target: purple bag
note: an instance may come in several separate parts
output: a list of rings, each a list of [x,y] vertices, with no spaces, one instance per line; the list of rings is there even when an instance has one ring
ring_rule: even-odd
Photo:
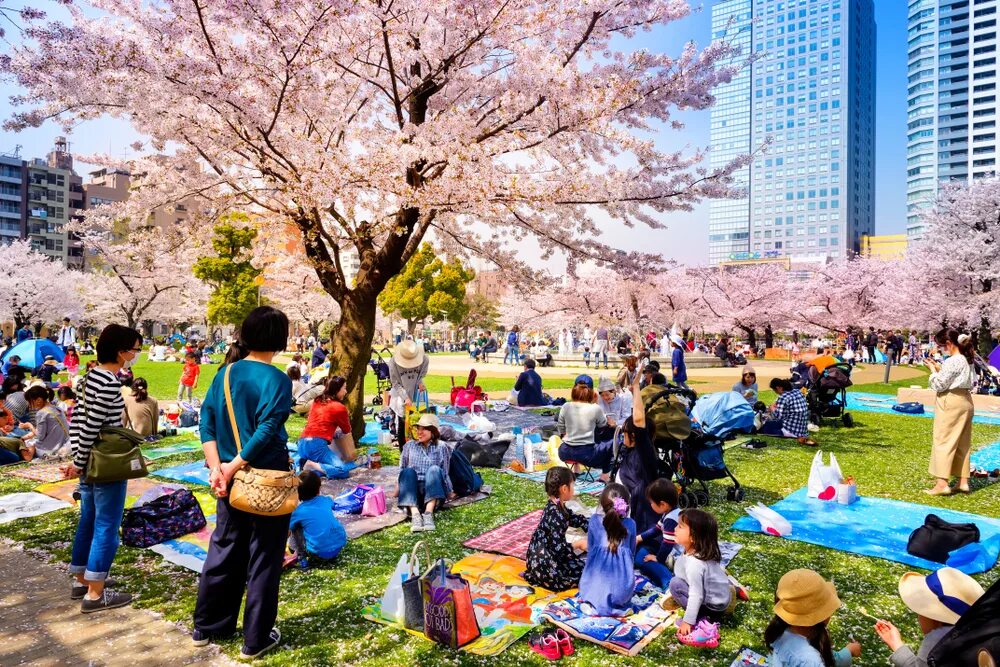
[[[125,511],[121,528],[123,544],[131,547],[144,548],[200,530],[206,526],[206,518],[197,500],[189,489],[182,489],[166,494],[139,507],[132,508]]]
[[[461,575],[449,573],[444,559],[439,559],[437,564],[421,579],[424,613],[424,636],[431,640],[454,649],[460,648],[480,637],[480,630],[476,616],[469,584]]]

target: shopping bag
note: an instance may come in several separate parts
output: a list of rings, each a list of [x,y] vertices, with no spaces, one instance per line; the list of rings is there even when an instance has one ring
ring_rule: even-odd
[[[334,498],[334,511],[339,513],[354,514],[360,513],[364,505],[365,497],[375,488],[371,486],[362,484],[355,487],[355,488],[345,492]]]
[[[480,631],[472,602],[471,590],[467,581],[458,574],[449,573],[444,559],[439,559],[426,575],[422,579],[424,606],[424,636],[431,640],[455,650],[480,637]]]
[[[818,450],[813,460],[808,480],[808,488],[807,493],[808,497],[817,498],[824,500],[837,500],[837,485],[843,482],[843,476],[834,454],[830,453],[830,462],[828,466],[823,463],[823,452]]]
[[[386,501],[384,488],[380,486],[375,486],[372,490],[365,495],[361,511],[361,516],[373,517],[380,516],[386,513]]]
[[[848,505],[858,501],[857,486],[853,477],[848,477],[842,483],[837,485],[837,501],[841,504]]]
[[[409,573],[409,554],[402,553],[392,574],[381,601],[381,615],[386,619],[399,624],[403,624],[404,618],[403,582]]]
[[[421,541],[414,545],[408,564],[408,569],[402,583],[403,601],[403,624],[406,628],[416,630],[424,630],[424,604],[422,588],[422,572],[418,552],[422,546],[426,557],[424,563],[430,573],[430,554],[426,543]]]
[[[761,503],[758,502],[756,506],[747,506],[746,511],[749,515],[760,523],[762,532],[778,536],[786,536],[792,534],[792,527],[789,521],[774,510]]]
[[[401,438],[401,442],[405,442],[413,437],[411,431],[412,427],[419,419],[422,414],[434,412],[429,403],[428,393],[426,392],[418,392],[416,399],[411,405],[406,406],[405,411],[405,433]],[[423,403],[423,407],[421,407],[421,398]]]

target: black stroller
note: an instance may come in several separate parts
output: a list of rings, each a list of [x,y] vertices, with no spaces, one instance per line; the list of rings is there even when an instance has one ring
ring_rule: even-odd
[[[979,394],[994,395],[1000,395],[1000,377],[990,365],[988,361],[983,359],[982,355],[976,354],[974,358],[973,368],[976,381],[975,392]]]
[[[731,501],[741,501],[745,494],[739,482],[725,464],[722,445],[727,435],[731,435],[733,431],[724,428],[720,430],[691,428],[690,415],[698,396],[690,389],[669,385],[661,391],[649,397],[645,402],[647,417],[662,403],[667,407],[682,414],[677,400],[688,405],[683,414],[687,419],[687,429],[678,419],[671,430],[671,436],[657,437],[653,419],[648,419],[647,428],[658,456],[658,476],[674,480],[680,489],[679,504],[681,508],[695,507],[708,504],[710,499],[707,481],[730,478],[734,485],[727,490],[727,499]],[[621,463],[622,447],[619,428],[615,435],[613,463],[611,475],[613,480]],[[690,490],[696,482],[701,489]]]
[[[845,427],[851,427],[855,424],[852,415],[846,411],[847,402],[846,389],[853,384],[850,378],[851,368],[846,362],[828,366],[822,373],[818,373],[814,366],[808,366],[807,388],[806,401],[809,409],[810,421],[820,427],[824,418],[834,419],[839,418]]]
[[[384,347],[380,350],[372,349],[371,356],[368,364],[374,373],[376,380],[376,393],[372,401],[373,405],[383,405],[383,394],[391,388],[391,383],[388,364],[386,360],[391,354],[389,347]]]
[[[954,626],[938,643],[928,655],[927,664],[933,667],[965,667],[969,665],[994,666],[1000,663],[1000,581],[997,581],[962,615]]]

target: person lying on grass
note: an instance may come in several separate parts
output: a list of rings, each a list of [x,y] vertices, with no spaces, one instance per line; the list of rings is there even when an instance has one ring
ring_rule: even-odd
[[[770,388],[779,396],[768,410],[768,415],[759,430],[760,434],[778,437],[793,438],[800,444],[814,446],[818,444],[808,436],[809,412],[808,406],[802,393],[794,388],[790,380],[778,378],[773,378],[770,383]]]

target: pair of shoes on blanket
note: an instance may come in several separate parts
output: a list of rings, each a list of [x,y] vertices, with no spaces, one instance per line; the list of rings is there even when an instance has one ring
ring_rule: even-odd
[[[557,660],[564,656],[568,656],[574,654],[574,646],[567,632],[560,628],[554,631],[548,630],[538,634],[532,633],[529,637],[529,642],[531,650],[550,660]]]
[[[717,648],[720,640],[719,625],[706,619],[700,619],[687,635],[682,635],[678,634],[678,641],[684,645],[699,648]]]

